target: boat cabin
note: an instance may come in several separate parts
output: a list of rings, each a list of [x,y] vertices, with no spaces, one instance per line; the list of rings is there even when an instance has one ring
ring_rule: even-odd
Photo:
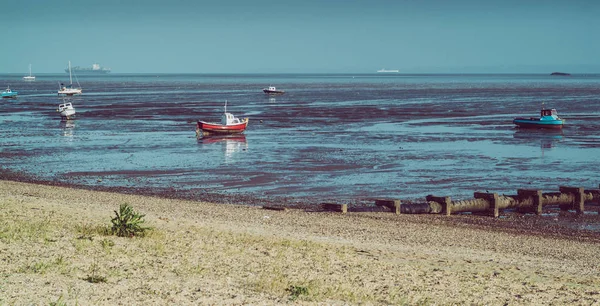
[[[71,109],[73,108],[72,103],[63,103],[65,104],[60,104],[58,108],[58,111],[62,111],[66,109]]]
[[[541,112],[541,117],[552,117],[552,119],[556,119],[558,118],[558,114],[556,110],[557,109],[542,109]]]
[[[221,124],[224,125],[231,125],[243,123],[240,120],[230,113],[224,113],[221,118]]]

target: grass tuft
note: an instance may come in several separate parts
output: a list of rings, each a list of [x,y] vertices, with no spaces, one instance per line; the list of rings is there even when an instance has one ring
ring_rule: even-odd
[[[144,236],[147,230],[151,229],[147,227],[143,227],[144,219],[145,215],[134,211],[130,205],[125,203],[120,205],[119,212],[114,211],[116,216],[111,219],[112,227],[111,229],[113,234],[115,234],[120,237],[125,237]]]
[[[290,300],[293,301],[297,299],[302,296],[305,296],[309,294],[309,290],[307,287],[301,286],[291,285],[287,290],[290,294]]]

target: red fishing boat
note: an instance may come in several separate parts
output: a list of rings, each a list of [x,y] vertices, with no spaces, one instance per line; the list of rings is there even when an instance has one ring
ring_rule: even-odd
[[[205,135],[224,134],[236,134],[244,132],[248,124],[248,117],[241,120],[230,113],[227,113],[226,108],[227,101],[225,104],[225,110],[221,118],[221,123],[214,123],[202,121],[197,121],[197,126],[196,133],[198,137]]]

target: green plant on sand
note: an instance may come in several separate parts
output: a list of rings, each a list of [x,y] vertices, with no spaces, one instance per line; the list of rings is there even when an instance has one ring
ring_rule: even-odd
[[[309,294],[309,290],[308,288],[303,286],[299,286],[291,285],[287,290],[289,293],[290,291],[290,300],[294,301],[295,300],[299,298],[300,296]]]
[[[119,212],[115,211],[116,216],[111,219],[112,227],[111,229],[113,234],[115,234],[120,237],[144,236],[145,233],[149,228],[141,226],[145,222],[143,218],[145,215],[134,211],[130,205],[126,204],[121,204],[120,207]]]

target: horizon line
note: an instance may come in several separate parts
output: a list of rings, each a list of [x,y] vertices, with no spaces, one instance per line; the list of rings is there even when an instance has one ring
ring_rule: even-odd
[[[245,74],[249,75],[256,74],[287,74],[291,75],[306,74],[319,74],[342,75],[384,75],[388,76],[397,75],[429,75],[433,74],[442,75],[446,74],[451,75],[461,74],[462,75],[483,75],[488,74],[511,75],[527,74],[548,75],[555,73],[565,73],[570,75],[595,74],[600,74],[600,72],[564,72],[560,71],[542,72],[380,72],[374,71],[376,72],[123,72],[97,73],[87,73],[77,75],[79,76],[99,76],[122,75],[132,74],[145,75],[168,74],[194,74],[199,75],[203,74],[208,75]],[[38,75],[62,75],[67,72],[39,72]],[[0,75],[21,75],[24,73],[18,72],[7,72],[3,73],[0,73]]]

